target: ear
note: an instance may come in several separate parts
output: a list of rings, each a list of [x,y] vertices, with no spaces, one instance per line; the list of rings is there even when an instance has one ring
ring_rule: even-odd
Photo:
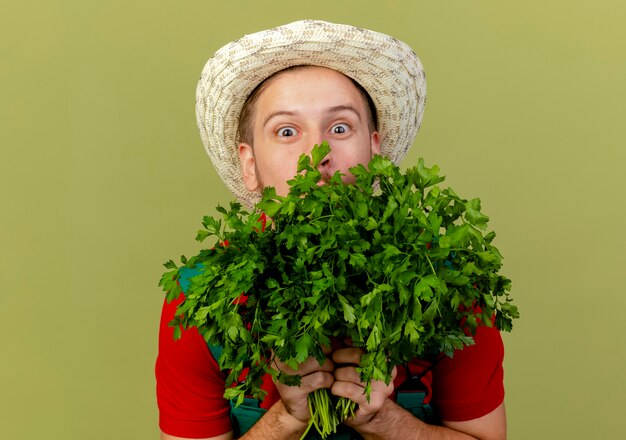
[[[254,153],[251,145],[244,143],[240,143],[238,147],[238,152],[242,170],[243,179],[247,189],[252,192],[256,191],[259,187],[260,178],[257,175]]]
[[[380,155],[380,137],[378,132],[374,131],[371,135],[371,154],[372,156],[376,155]]]

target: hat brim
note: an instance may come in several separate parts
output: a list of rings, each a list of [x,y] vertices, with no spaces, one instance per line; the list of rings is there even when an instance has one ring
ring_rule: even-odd
[[[239,201],[251,208],[260,198],[260,192],[249,192],[244,183],[237,148],[238,121],[243,106],[249,94],[263,81],[277,72],[293,66],[312,65],[333,69],[355,80],[368,92],[376,108],[382,154],[397,164],[403,158],[413,142],[421,123],[426,97],[426,84],[424,70],[419,59],[408,45],[388,35],[347,25],[311,20],[303,20],[245,36],[219,49],[204,67],[196,92],[196,116],[203,144],[218,174]]]

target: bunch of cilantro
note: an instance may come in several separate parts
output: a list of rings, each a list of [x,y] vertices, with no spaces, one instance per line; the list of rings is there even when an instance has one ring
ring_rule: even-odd
[[[216,208],[224,217],[219,220],[206,215],[196,240],[215,239],[214,246],[188,259],[182,256],[180,268],[170,259],[160,283],[171,302],[182,292],[177,282],[185,268],[200,272],[191,278],[184,302],[179,305],[173,322],[176,337],[180,337],[181,328],[196,327],[208,343],[223,348],[218,365],[227,372],[225,397],[240,405],[246,394],[262,399],[261,379],[266,372],[286,384],[297,385],[301,379],[270,368],[273,355],[293,369],[312,355],[321,363],[326,359],[322,347],[331,346],[331,337],[349,338],[354,346],[365,349],[358,369],[369,397],[372,380],[390,381],[393,367],[437,352],[452,356],[454,351],[473,344],[472,335],[480,324],[510,331],[518,312],[509,295],[511,281],[498,273],[502,265],[502,255],[492,243],[495,232],[484,233],[489,218],[480,212],[480,199],[463,200],[450,188],[440,189],[439,167],[427,168],[422,160],[404,173],[388,159],[375,155],[367,166],[359,165],[350,169],[357,183],[344,185],[338,172],[325,185],[318,185],[322,177],[317,167],[330,150],[325,142],[299,159],[298,174],[290,182],[289,195],[281,197],[268,187],[252,213],[245,212],[238,203],[230,203],[230,209]],[[312,422],[324,437],[355,409],[339,402],[340,414],[316,415]],[[246,382],[237,382],[245,367],[249,367]],[[265,215],[272,223],[261,232]]]

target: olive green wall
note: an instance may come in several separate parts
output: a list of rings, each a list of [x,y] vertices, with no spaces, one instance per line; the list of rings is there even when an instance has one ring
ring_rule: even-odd
[[[158,434],[153,368],[162,295],[156,284],[165,260],[200,249],[193,239],[202,215],[230,199],[205,156],[195,125],[194,90],[203,63],[218,47],[244,34],[307,17],[354,24],[388,33],[409,43],[423,60],[428,76],[428,103],[421,132],[404,165],[414,164],[419,156],[440,165],[450,184],[466,197],[480,196],[505,259],[504,273],[514,280],[513,294],[523,314],[512,334],[505,335],[507,403],[510,439],[624,439],[626,399],[626,333],[623,322],[626,300],[624,261],[625,152],[626,5],[617,1],[346,1],[320,0],[303,4],[290,1],[39,1],[1,2],[0,21],[0,439],[156,439]]]

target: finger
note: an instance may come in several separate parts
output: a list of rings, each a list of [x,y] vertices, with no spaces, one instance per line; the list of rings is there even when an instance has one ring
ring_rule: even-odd
[[[383,381],[372,381],[372,394],[379,394],[384,395],[385,398],[392,394],[395,387],[394,386],[393,381],[390,381],[388,385]]]
[[[357,404],[357,409],[353,416],[345,421],[349,426],[356,426],[370,421],[375,414],[382,408],[390,392],[381,392],[373,389],[368,398],[363,387],[351,382],[335,381],[331,388],[331,393],[338,396],[347,398]]]
[[[332,360],[327,357],[321,365],[316,358],[311,357],[306,360],[303,364],[300,364],[300,368],[298,370],[299,374],[308,374],[315,371],[324,371],[331,372],[334,370],[335,366]]]
[[[348,375],[350,380],[339,379],[336,373],[331,389],[332,393],[343,397],[347,397],[360,404],[371,404],[374,396],[381,396],[383,400],[392,394],[395,388],[392,381],[388,385],[383,381],[372,381],[372,384],[369,403],[365,392],[365,385],[362,381],[361,383],[357,373],[356,377],[352,372],[344,372]],[[378,397],[375,398],[379,401]]]
[[[335,380],[330,388],[331,393],[334,395],[347,398],[357,403],[366,403],[365,388],[356,383],[352,382],[339,381]]]
[[[339,372],[336,371],[334,375],[335,383],[350,383],[359,387],[360,389],[358,396],[358,403],[363,403],[362,396],[365,395],[366,384],[362,382],[359,374],[355,371],[350,371],[348,368]],[[376,394],[380,394],[386,397],[392,394],[394,387],[392,380],[388,385],[383,381],[371,381],[371,390],[370,395]],[[350,397],[353,400],[357,398],[356,393]],[[357,391],[356,388],[350,387],[349,390]],[[341,384],[339,389],[343,389]]]
[[[365,383],[361,379],[361,377],[356,367],[352,366],[343,366],[335,369],[333,373],[335,380],[340,381],[352,382],[361,386],[365,387]],[[372,388],[373,390],[381,388],[385,388],[389,386],[383,381],[372,381]],[[390,384],[392,385],[397,375],[397,368],[394,366],[391,372]]]
[[[328,358],[320,365],[319,361],[316,358],[310,357],[302,363],[298,365],[297,370],[292,369],[284,363],[278,358],[274,358],[273,362],[278,370],[286,374],[295,375],[304,375],[309,374],[315,371],[325,371],[329,372],[334,370],[334,363]]]
[[[354,366],[347,366],[345,367],[341,367],[334,370],[334,375],[335,379],[339,381],[350,382],[357,384],[363,387],[366,385],[362,382],[359,374]]]
[[[318,371],[302,377],[300,385],[296,386],[289,386],[276,381],[274,383],[287,412],[300,421],[307,422],[310,416],[310,410],[308,404],[308,397],[311,392],[321,388],[329,388],[332,384],[334,379],[331,373]]]
[[[335,380],[333,375],[330,373],[321,371],[317,371],[302,377],[301,386],[305,391],[310,392],[323,388],[330,388],[333,384]]]
[[[348,347],[339,349],[333,352],[332,356],[332,360],[336,363],[341,364],[360,364],[361,357],[364,353],[364,350],[360,348],[352,347]]]
[[[394,366],[391,373],[391,381],[393,382],[397,376],[397,371],[398,373],[397,366]]]

